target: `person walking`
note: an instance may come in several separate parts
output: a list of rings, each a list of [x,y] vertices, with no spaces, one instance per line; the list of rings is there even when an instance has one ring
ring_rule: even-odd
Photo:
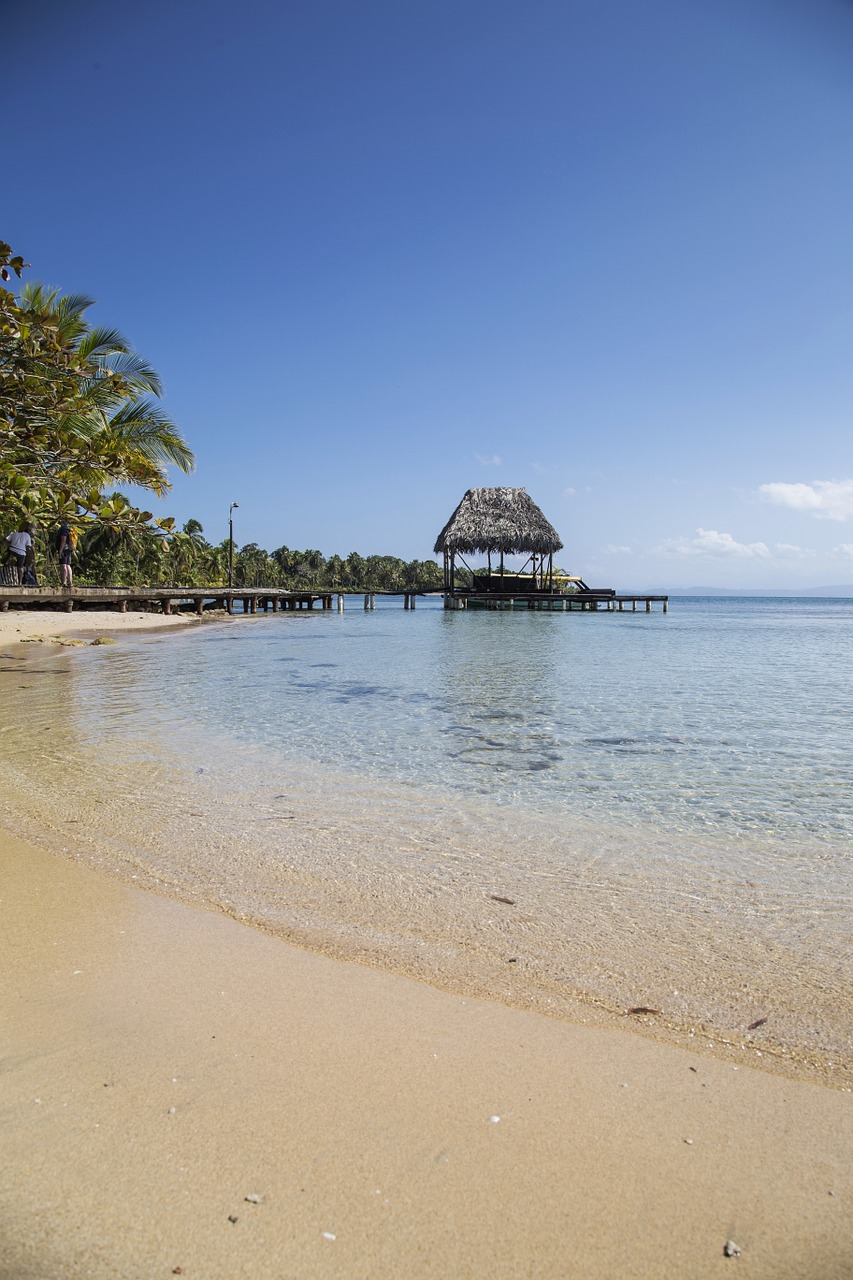
[[[60,527],[56,544],[59,557],[61,587],[66,588],[71,588],[73,584],[73,575],[71,563],[71,559],[76,541],[76,537],[68,524],[64,522]]]
[[[24,530],[10,533],[6,535],[7,549],[6,565],[15,567],[17,573],[18,585],[22,584],[25,564],[27,559],[28,553],[34,546],[30,531]]]

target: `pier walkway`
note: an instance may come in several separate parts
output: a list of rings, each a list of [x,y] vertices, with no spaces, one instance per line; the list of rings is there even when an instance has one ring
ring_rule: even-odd
[[[569,593],[502,594],[456,593],[449,595],[441,588],[345,592],[338,590],[293,591],[281,588],[259,587],[212,588],[180,587],[28,587],[1,586],[0,591],[0,613],[11,607],[39,607],[70,612],[76,609],[99,608],[125,612],[129,609],[158,608],[167,616],[178,610],[193,610],[201,617],[206,610],[222,610],[231,615],[239,609],[248,614],[264,611],[312,610],[318,605],[323,610],[331,610],[336,596],[338,611],[343,612],[347,598],[352,602],[362,599],[364,610],[374,609],[377,596],[402,597],[404,609],[415,609],[417,596],[444,596],[445,609],[529,609],[553,611],[623,611],[628,605],[633,613],[640,604],[650,613],[653,601],[661,603],[665,614],[668,608],[668,597],[664,595],[639,595],[592,591]]]
[[[207,609],[222,609],[231,615],[239,604],[245,613],[267,610],[313,609],[318,602],[323,609],[331,609],[334,592],[322,591],[290,591],[278,588],[164,587],[76,587],[69,589],[54,587],[16,587],[2,586],[0,590],[0,611],[7,611],[10,605],[40,606],[70,612],[75,609],[106,608],[125,613],[127,609],[159,607],[164,614],[169,615],[175,610],[190,607],[200,616]]]
[[[462,592],[458,591],[445,596],[445,608],[452,609],[520,610],[524,609],[552,611],[626,611],[636,612],[639,606],[643,606],[645,612],[651,612],[653,603],[661,603],[663,613],[668,613],[668,595],[641,595],[591,590],[571,592],[555,592],[539,591],[534,593]]]

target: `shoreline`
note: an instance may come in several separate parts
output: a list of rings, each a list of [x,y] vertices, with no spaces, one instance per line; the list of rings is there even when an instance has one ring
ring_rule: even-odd
[[[141,890],[3,835],[0,949],[11,1046],[3,1126],[3,1280],[121,1276],[133,1280],[179,1273],[214,1280],[276,1274],[359,1277],[589,1276],[728,1275],[734,1265],[753,1277],[841,1277],[853,1260],[853,1111],[849,1094],[735,1065],[616,1030],[579,1026],[487,1001],[446,994],[413,980],[298,949],[226,917]],[[722,1253],[728,1239],[743,1251],[736,1263]]]
[[[47,643],[55,639],[77,638],[85,642],[90,636],[132,634],[199,625],[203,625],[206,619],[198,619],[196,615],[171,615],[135,610],[122,614],[116,610],[82,609],[68,613],[60,610],[22,609],[11,609],[0,613],[0,644],[18,641],[42,641]],[[229,621],[227,614],[206,621]]]
[[[228,828],[215,833],[195,804],[195,823],[188,838],[184,806],[137,805],[121,793],[125,766],[102,780],[108,796],[91,795],[81,810],[79,795],[44,810],[44,798],[29,792],[23,805],[14,790],[30,786],[34,776],[11,759],[0,792],[6,810],[0,828],[72,864],[85,866],[119,883],[189,907],[210,911],[300,951],[417,981],[452,996],[490,1001],[572,1025],[611,1029],[738,1067],[750,1067],[796,1081],[817,1083],[851,1095],[851,1066],[842,1007],[849,1006],[840,973],[835,977],[836,995],[821,988],[834,974],[817,964],[791,988],[769,973],[763,948],[741,937],[735,965],[693,968],[692,980],[683,966],[689,949],[703,954],[715,936],[691,913],[678,923],[678,937],[653,930],[654,917],[610,920],[610,952],[622,936],[621,971],[604,988],[592,956],[584,963],[587,936],[610,900],[593,897],[580,913],[577,899],[571,938],[559,928],[573,900],[571,886],[565,901],[545,893],[553,918],[542,918],[540,905],[490,892],[507,888],[506,879],[485,867],[486,838],[469,831],[464,841],[473,863],[461,881],[452,866],[447,881],[414,868],[412,877],[365,866],[375,843],[386,848],[389,832],[406,842],[417,839],[417,816],[395,804],[354,835],[346,817],[317,831],[311,799],[287,797],[283,827],[260,796],[249,800],[246,813],[257,807],[261,828],[272,820],[277,850],[261,849],[257,824],[246,836],[252,859],[248,882]],[[794,1033],[805,1011],[804,990],[828,1016],[835,1000],[835,1021],[804,1042]],[[754,966],[748,992],[736,991],[748,954]],[[207,780],[226,810],[238,802],[213,779]],[[691,1005],[673,1002],[670,984],[674,979]],[[824,1038],[830,1027],[836,1034],[832,1046]],[[278,785],[300,788],[295,778]],[[146,792],[144,775],[134,782]],[[638,927],[644,944],[636,948]]]

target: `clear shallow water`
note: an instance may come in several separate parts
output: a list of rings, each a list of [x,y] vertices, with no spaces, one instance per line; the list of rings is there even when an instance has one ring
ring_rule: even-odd
[[[165,723],[198,726],[287,759],[313,762],[365,777],[487,800],[494,805],[561,816],[573,814],[625,825],[662,824],[666,829],[733,842],[746,837],[822,848],[843,858],[853,845],[853,601],[676,599],[669,614],[447,613],[433,603],[408,614],[393,600],[376,610],[264,619],[158,646],[155,661],[145,646],[115,657],[136,698]]]
[[[850,869],[853,852],[853,783],[849,747],[853,689],[853,601],[674,599],[669,614],[446,613],[436,602],[404,612],[401,600],[381,601],[378,610],[270,615],[33,661],[25,683],[6,670],[5,774],[65,847],[166,891],[214,903],[294,939],[454,986],[558,1013],[578,996],[610,1009],[652,1004],[676,1026],[698,1022],[735,1037],[771,1007],[770,1028],[779,1052],[850,1054]],[[75,764],[57,793],[55,768],[71,751]]]

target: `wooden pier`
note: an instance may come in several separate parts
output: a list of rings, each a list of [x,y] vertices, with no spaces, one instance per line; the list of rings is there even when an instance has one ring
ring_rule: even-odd
[[[353,604],[360,601],[366,611],[375,609],[376,596],[402,597],[404,610],[415,610],[417,597],[443,596],[445,609],[534,610],[557,611],[637,611],[639,606],[651,613],[653,603],[661,603],[664,614],[668,609],[668,596],[617,594],[611,591],[541,592],[531,593],[456,591],[451,594],[437,588],[345,592],[340,590],[294,591],[281,588],[115,587],[24,587],[2,586],[0,590],[0,612],[6,612],[11,607],[38,607],[69,612],[78,609],[106,609],[125,613],[129,609],[158,609],[167,616],[177,611],[194,611],[199,617],[209,610],[221,610],[227,614],[311,610],[317,606],[324,611],[331,610],[336,596],[338,611],[343,613],[347,599]]]
[[[0,587],[0,611],[7,611],[11,605],[38,606],[70,612],[76,609],[105,608],[124,613],[130,608],[148,609],[159,608],[163,614],[170,615],[175,611],[189,608],[200,616],[208,609],[220,609],[231,615],[241,607],[244,612],[313,609],[318,603],[323,610],[331,609],[334,591],[291,591],[277,588],[163,587],[76,587],[69,589],[54,587]]]
[[[541,591],[521,594],[509,592],[492,591],[484,592],[456,590],[445,595],[445,608],[457,610],[464,609],[508,610],[519,609],[569,612],[580,611],[637,612],[640,605],[646,613],[652,612],[653,603],[661,603],[663,613],[668,613],[668,595],[640,595],[591,590],[571,592],[553,592]]]

